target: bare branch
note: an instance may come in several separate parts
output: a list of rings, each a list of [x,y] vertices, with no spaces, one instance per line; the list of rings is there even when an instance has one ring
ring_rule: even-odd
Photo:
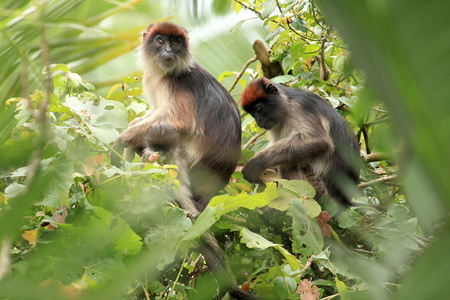
[[[254,142],[260,137],[266,133],[267,131],[268,130],[263,130],[257,134],[250,139],[241,149],[246,149]]]
[[[371,181],[359,184],[358,187],[360,188],[364,188],[375,184],[384,182],[393,181],[397,179],[397,175],[390,175],[392,176],[388,176],[376,179],[376,180]]]
[[[230,94],[233,89],[234,89],[236,85],[239,81],[241,77],[242,77],[249,65],[257,60],[257,58],[255,55],[254,57],[247,61],[242,69],[236,78],[232,85],[228,91]]]

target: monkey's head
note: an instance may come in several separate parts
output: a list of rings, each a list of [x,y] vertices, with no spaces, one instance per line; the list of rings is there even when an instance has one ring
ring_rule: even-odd
[[[243,109],[254,117],[259,127],[269,130],[279,124],[283,124],[283,106],[282,102],[283,96],[273,82],[272,82],[266,78],[261,78],[256,80],[255,80],[248,85],[242,94],[240,102]]]
[[[147,70],[147,68],[156,69],[164,75],[169,74],[178,74],[188,69],[192,65],[193,61],[192,56],[189,50],[189,40],[186,29],[173,23],[159,23],[150,25],[147,30],[143,35],[143,43],[141,49],[141,59],[144,64],[147,64],[143,67]]]

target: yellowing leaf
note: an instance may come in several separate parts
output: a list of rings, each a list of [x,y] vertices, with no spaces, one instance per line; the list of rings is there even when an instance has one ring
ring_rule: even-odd
[[[108,93],[106,98],[109,99],[111,94],[118,88],[122,86],[122,84],[116,84],[114,85],[113,85]]]
[[[300,201],[303,201],[305,207],[309,218],[314,218],[318,216],[322,210],[320,205],[315,200],[311,199],[307,199],[303,200]]]
[[[348,289],[344,282],[340,281],[336,276],[335,278],[336,286],[338,290],[340,296],[342,300],[346,300],[350,298],[347,297],[348,291]]]
[[[276,245],[275,248],[276,249],[283,255],[291,267],[291,268],[293,271],[298,270],[303,267],[303,266],[302,262],[298,260],[295,256],[290,253],[280,245]]]
[[[235,186],[241,190],[242,190],[246,192],[251,192],[251,188],[247,185],[243,183],[236,183]]]
[[[233,1],[233,8],[237,15],[242,9],[242,5],[235,1]]]
[[[31,244],[34,244],[36,242],[37,234],[37,230],[27,230],[29,231],[25,231],[22,235],[22,237],[26,240]]]

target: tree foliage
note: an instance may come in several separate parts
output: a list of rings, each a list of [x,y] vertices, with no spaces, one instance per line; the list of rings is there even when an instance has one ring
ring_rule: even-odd
[[[89,4],[73,1],[44,1],[20,10],[26,1],[7,1],[0,22],[4,39],[0,45],[5,63],[1,70],[3,103],[0,112],[0,299],[213,299],[218,286],[197,250],[199,236],[209,229],[219,239],[229,257],[228,266],[242,288],[260,296],[272,299],[371,299],[444,297],[448,288],[445,284],[449,269],[446,251],[449,240],[445,225],[438,226],[447,216],[448,187],[444,181],[450,169],[446,160],[448,133],[438,130],[447,125],[445,95],[436,83],[418,72],[428,70],[423,64],[434,62],[436,51],[413,53],[407,43],[412,40],[406,24],[411,13],[421,11],[423,20],[434,21],[439,4],[422,7],[414,1],[402,12],[401,5],[368,7],[361,3],[319,1],[327,20],[313,1],[236,1],[213,1],[218,12],[231,3],[236,13],[249,10],[271,31],[266,38],[272,61],[282,64],[282,74],[272,79],[290,86],[310,90],[322,96],[347,119],[360,143],[362,158],[366,163],[361,171],[361,196],[353,201],[358,205],[343,210],[327,199],[314,200],[315,190],[307,182],[281,180],[256,187],[244,179],[240,170],[247,160],[267,145],[268,141],[251,116],[242,112],[243,148],[241,161],[228,186],[216,196],[194,224],[174,201],[178,191],[177,166],[140,162],[138,157],[118,168],[109,163],[111,144],[132,119],[143,114],[149,108],[141,96],[140,78],[132,76],[111,84],[108,93],[99,93],[74,63],[91,51],[95,58],[111,59],[106,48],[98,47],[99,43],[117,43],[116,52],[137,46],[137,27],[124,34],[114,34],[95,41],[77,31],[72,19],[83,11],[85,20],[77,26],[93,26],[121,8],[106,2],[90,10]],[[244,79],[263,75],[261,63],[250,60],[241,73],[225,69],[219,80],[231,77],[244,88],[248,82]],[[50,42],[50,34],[78,41],[72,50]],[[418,283],[430,269],[440,271],[441,278],[426,278],[424,282],[438,286],[430,291]],[[417,37],[426,45],[430,38],[415,24]],[[435,107],[425,110],[427,92],[433,96]],[[394,13],[401,24],[395,28],[386,25]],[[441,32],[450,32],[447,24],[439,23]],[[397,175],[399,169],[405,174],[399,182]],[[331,24],[335,24],[346,43]]]

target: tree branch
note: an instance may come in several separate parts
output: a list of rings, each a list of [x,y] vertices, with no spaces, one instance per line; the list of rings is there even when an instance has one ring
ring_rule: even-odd
[[[358,187],[360,188],[364,188],[375,184],[389,181],[393,181],[397,179],[397,175],[390,175],[392,176],[388,176],[376,179],[376,180],[371,181],[359,184]]]
[[[242,147],[241,149],[246,149],[254,142],[260,137],[266,133],[268,131],[265,129],[263,130],[254,136],[243,146]]]
[[[236,78],[232,85],[228,91],[230,94],[235,87],[238,82],[245,72],[249,65],[257,60],[257,56],[254,56],[254,57],[247,61],[242,69]]]

